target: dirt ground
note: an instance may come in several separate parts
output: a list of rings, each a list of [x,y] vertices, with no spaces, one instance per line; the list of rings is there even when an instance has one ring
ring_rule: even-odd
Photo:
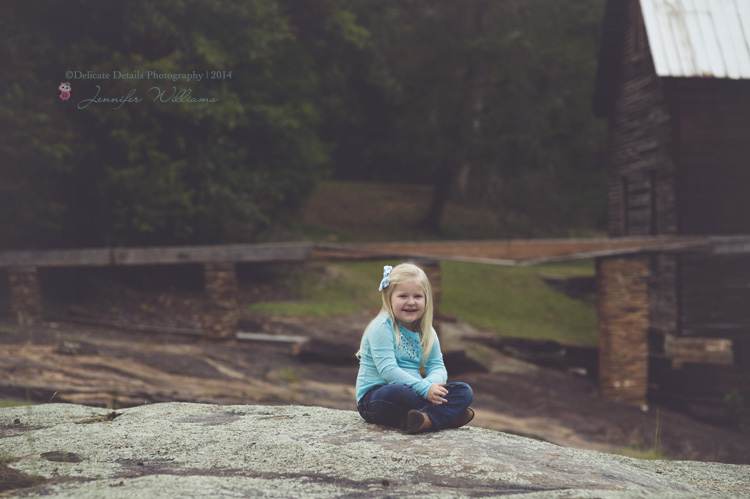
[[[184,401],[223,404],[300,404],[354,410],[354,386],[357,370],[354,354],[370,313],[329,319],[274,319],[244,315],[240,325],[243,332],[268,334],[277,341],[211,341],[189,331],[195,327],[202,293],[158,293],[149,298],[164,309],[156,315],[139,294],[137,301],[118,295],[118,307],[106,306],[96,300],[55,310],[42,325],[18,327],[7,317],[0,317],[0,398],[38,402],[59,401],[114,408],[168,401]],[[476,416],[473,425],[540,439],[560,445],[640,456],[750,464],[750,436],[698,422],[680,413],[653,406],[647,410],[615,404],[597,397],[594,382],[582,372],[541,367],[492,349],[479,341],[489,334],[456,320],[443,320],[440,331],[444,354],[464,352],[472,361],[451,372],[451,380],[467,381],[474,388]],[[294,344],[280,341],[286,336],[301,336],[339,353],[333,363],[305,360],[294,354]],[[181,328],[179,333],[169,333],[167,328]],[[255,289],[252,293],[272,291]]]

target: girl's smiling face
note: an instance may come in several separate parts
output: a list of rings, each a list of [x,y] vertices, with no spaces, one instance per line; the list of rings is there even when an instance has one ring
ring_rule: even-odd
[[[414,331],[415,322],[419,320],[424,314],[425,310],[425,295],[424,291],[420,285],[413,281],[407,281],[394,286],[391,298],[391,305],[394,315],[398,322],[410,330]]]

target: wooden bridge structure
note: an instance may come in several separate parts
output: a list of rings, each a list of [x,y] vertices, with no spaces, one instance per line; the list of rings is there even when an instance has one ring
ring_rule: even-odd
[[[505,266],[521,266],[592,258],[596,259],[597,302],[599,345],[599,389],[603,396],[629,405],[645,405],[648,387],[649,341],[649,277],[650,261],[655,255],[674,254],[750,254],[750,236],[708,237],[673,237],[658,236],[578,239],[424,242],[375,243],[319,245],[308,242],[251,244],[241,245],[5,251],[0,252],[0,267],[8,270],[11,312],[20,326],[42,322],[42,298],[37,269],[44,267],[67,267],[196,264],[203,264],[208,305],[202,310],[202,333],[206,338],[231,339],[236,337],[239,317],[235,264],[245,262],[270,262],[343,261],[374,259],[408,259],[421,264],[429,275],[435,289],[436,308],[440,302],[440,261],[456,261]]]

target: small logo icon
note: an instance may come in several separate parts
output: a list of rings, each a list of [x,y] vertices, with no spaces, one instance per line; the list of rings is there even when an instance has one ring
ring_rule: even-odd
[[[75,92],[71,90],[71,84],[67,82],[61,82],[57,89],[60,90],[56,93],[63,101],[67,101],[71,96]]]

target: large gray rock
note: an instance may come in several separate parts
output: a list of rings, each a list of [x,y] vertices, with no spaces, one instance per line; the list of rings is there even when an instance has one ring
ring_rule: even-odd
[[[123,409],[116,418],[108,410],[75,405],[55,404],[0,409],[0,454],[8,467],[3,476],[18,472],[39,476],[40,483],[13,492],[17,497],[38,496],[91,498],[162,497],[483,497],[500,495],[530,498],[569,497],[702,497],[710,495],[750,497],[750,466],[692,462],[644,461],[592,451],[577,450],[489,430],[468,427],[414,436],[365,423],[356,412],[302,406],[225,406],[179,403],[163,403]]]

